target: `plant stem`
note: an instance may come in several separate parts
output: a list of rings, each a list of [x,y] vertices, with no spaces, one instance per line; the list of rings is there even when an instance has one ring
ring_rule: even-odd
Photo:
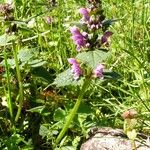
[[[7,54],[5,48],[4,51],[4,59],[6,72],[7,82],[8,93],[7,98],[7,102],[10,114],[12,120],[13,116],[13,110],[12,105],[11,92],[10,79],[9,72],[9,68],[7,60]]]
[[[131,140],[132,148],[132,150],[137,150],[135,140]]]
[[[77,111],[79,107],[85,92],[86,92],[87,87],[88,89],[89,84],[89,80],[86,79],[79,94],[78,98],[71,112],[68,117],[66,122],[63,128],[59,134],[56,140],[56,144],[58,144],[63,137],[66,132],[68,129]]]
[[[21,75],[19,67],[18,59],[17,54],[17,50],[15,50],[19,48],[15,46],[15,42],[13,42],[13,53],[15,62],[16,68],[17,77],[19,85],[19,104],[17,113],[15,118],[15,122],[17,122],[20,116],[21,111],[22,109],[23,101],[24,97],[23,86]]]

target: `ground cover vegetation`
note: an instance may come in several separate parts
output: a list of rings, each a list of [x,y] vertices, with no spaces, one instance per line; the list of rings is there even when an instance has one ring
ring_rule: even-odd
[[[0,149],[17,150],[27,150],[38,149],[49,150],[53,149],[72,150],[80,149],[81,144],[90,136],[90,130],[94,127],[109,127],[123,129],[128,138],[134,142],[137,133],[139,132],[150,135],[150,33],[150,2],[147,0],[133,0],[129,1],[117,0],[68,0],[64,1],[58,0],[20,0],[8,1],[0,0],[0,24],[1,28],[0,33]]]

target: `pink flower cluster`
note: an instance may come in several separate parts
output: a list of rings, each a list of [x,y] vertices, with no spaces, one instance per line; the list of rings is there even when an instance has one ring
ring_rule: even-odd
[[[76,80],[79,79],[79,78],[83,73],[80,67],[80,65],[76,59],[74,58],[69,58],[68,61],[70,65],[71,63],[72,67],[72,72],[74,76],[72,77]],[[94,77],[102,79],[104,78],[103,73],[104,65],[100,64],[93,70]]]
[[[79,11],[79,13],[83,16],[82,19],[85,24],[87,24],[88,27],[93,30],[98,29],[101,27],[102,27],[101,21],[99,21],[99,17],[97,20],[94,16],[94,19],[91,15],[90,17],[90,10],[86,8],[80,8]]]
[[[72,70],[74,77],[75,80],[79,79],[79,78],[82,74],[82,69],[81,71],[80,65],[75,58],[69,58],[68,60],[69,64],[73,65],[72,66]]]
[[[96,42],[94,42],[95,44],[93,42],[90,32],[93,31],[104,28],[103,27],[103,22],[105,18],[103,15],[98,17],[90,14],[92,10],[90,9],[85,8],[81,8],[80,7],[79,12],[83,17],[82,16],[83,24],[87,24],[88,29],[87,32],[82,32],[82,34],[80,31],[78,27],[74,26],[70,28],[70,31],[72,35],[72,38],[74,42],[77,47],[77,51],[80,52],[81,50],[81,48],[92,48],[97,46],[101,46],[103,45],[107,47],[109,46],[109,39],[110,37],[113,33],[110,31],[106,31],[101,38],[99,42],[98,40],[100,39],[98,38],[95,39],[95,41],[97,40],[97,42]],[[93,38],[94,39],[97,36],[95,36]],[[88,33],[86,33],[89,32],[89,36]],[[96,43],[98,44],[96,46]],[[98,37],[100,36],[96,35],[98,36]]]
[[[72,38],[77,47],[77,51],[80,52],[80,49],[83,47],[87,47],[88,43],[87,42],[88,34],[85,32],[81,33],[77,27],[75,26],[74,26],[70,28],[71,34],[72,32]]]

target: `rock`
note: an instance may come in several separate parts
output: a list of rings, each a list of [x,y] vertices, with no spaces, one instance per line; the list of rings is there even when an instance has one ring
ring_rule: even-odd
[[[93,132],[92,134],[86,142],[82,144],[80,150],[133,150],[133,143],[128,139],[127,138],[125,134],[124,134],[122,130],[118,129],[106,128],[94,128],[92,132]],[[138,134],[138,137],[135,142],[136,148],[138,150],[150,150],[150,137],[146,137],[148,136],[142,134]]]

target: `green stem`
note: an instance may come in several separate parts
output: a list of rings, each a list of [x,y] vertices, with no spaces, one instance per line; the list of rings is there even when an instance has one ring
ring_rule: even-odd
[[[4,59],[6,72],[7,82],[8,94],[7,98],[7,102],[10,114],[12,120],[13,116],[13,110],[12,105],[11,92],[10,79],[9,72],[9,68],[7,60],[7,54],[5,48],[4,51]]]
[[[134,43],[134,37],[135,23],[135,0],[132,0],[132,23],[131,34],[132,42],[131,40],[132,47],[133,49]]]
[[[77,111],[79,107],[85,92],[86,92],[86,90],[89,84],[89,80],[86,80],[84,83],[80,92],[77,100],[71,112],[68,117],[66,122],[63,128],[59,134],[56,140],[56,144],[58,144],[63,137],[66,132],[68,129],[73,119],[76,114]]]
[[[13,53],[15,62],[16,68],[17,77],[19,85],[19,104],[17,113],[15,118],[15,122],[17,122],[20,116],[21,111],[22,109],[23,101],[24,97],[23,86],[21,75],[19,67],[18,59],[17,54],[17,50],[15,49],[17,49],[15,45],[15,42],[13,42]]]

